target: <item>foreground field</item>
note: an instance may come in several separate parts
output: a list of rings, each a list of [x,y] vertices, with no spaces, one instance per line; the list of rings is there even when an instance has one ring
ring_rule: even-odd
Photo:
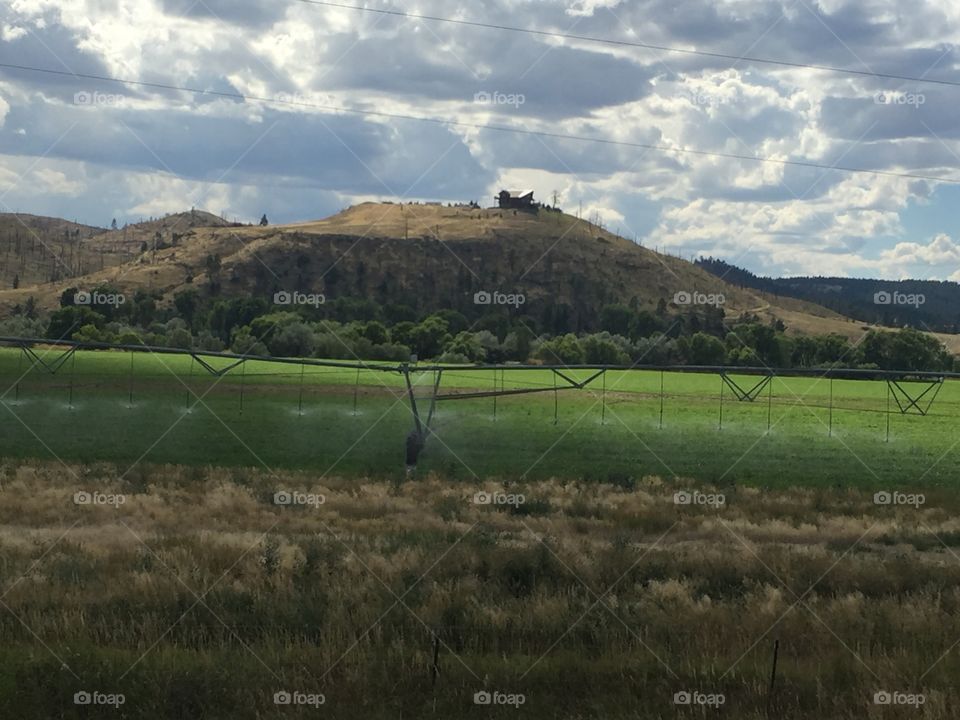
[[[583,390],[561,390],[554,396],[552,374],[542,370],[494,372],[465,368],[443,373],[442,392],[536,387],[550,390],[541,394],[440,402],[419,470],[462,479],[571,477],[614,482],[653,474],[729,485],[739,483],[776,487],[848,485],[877,489],[950,486],[956,481],[956,429],[960,420],[960,382],[945,382],[928,416],[899,415],[883,381],[829,381],[822,378],[779,378],[752,403],[736,402],[716,375],[645,372],[612,372]],[[114,462],[134,466],[138,461],[298,469],[389,478],[402,469],[405,436],[414,425],[400,374],[253,362],[219,377],[211,376],[189,357],[105,352],[80,352],[53,374],[31,367],[22,354],[0,349],[0,456]],[[429,373],[414,374],[424,416],[434,377]],[[587,372],[568,372],[583,380]],[[751,386],[756,378],[738,378]]]
[[[461,483],[430,478],[402,484],[289,473],[141,466],[121,479],[122,468],[106,465],[16,464],[0,466],[0,718],[311,718],[489,717],[572,718],[834,718],[957,717],[960,625],[960,526],[956,494],[933,491],[919,505],[877,506],[869,493],[833,490],[771,491],[741,488],[710,504],[675,504],[674,493],[717,490],[647,478],[619,486],[598,482]],[[75,705],[76,693],[111,699],[119,707]],[[773,642],[779,641],[778,668],[770,690]],[[303,704],[275,704],[275,693],[285,693]]]

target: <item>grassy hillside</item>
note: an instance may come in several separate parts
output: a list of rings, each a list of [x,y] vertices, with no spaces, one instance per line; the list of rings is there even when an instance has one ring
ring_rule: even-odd
[[[709,258],[697,260],[698,266],[740,287],[749,288],[776,296],[797,298],[822,305],[846,316],[888,326],[926,328],[951,333],[960,331],[960,315],[957,310],[960,305],[960,283],[949,281],[915,280],[884,280],[836,277],[801,277],[775,278],[761,277],[718,259]],[[875,294],[884,292],[923,298],[919,303],[876,303]]]
[[[61,291],[71,285],[91,287],[106,282],[125,290],[146,289],[163,293],[167,299],[189,285],[207,294],[271,296],[280,289],[324,293],[328,299],[340,297],[369,298],[382,304],[403,303],[421,311],[442,308],[462,309],[473,304],[474,293],[483,290],[525,294],[523,312],[537,317],[551,308],[566,314],[574,327],[588,328],[605,304],[622,303],[653,311],[661,299],[672,302],[677,291],[725,295],[727,317],[751,311],[765,320],[781,318],[789,325],[803,325],[808,332],[838,332],[853,337],[863,332],[860,326],[826,309],[802,301],[769,297],[754,291],[737,288],[686,261],[653,252],[576,217],[549,210],[532,213],[440,205],[363,203],[324,220],[283,226],[212,227],[211,215],[201,217],[202,224],[185,222],[183,232],[160,228],[163,240],[155,252],[151,240],[157,229],[145,226],[134,239],[123,240],[123,231],[106,233],[91,241],[91,247],[116,248],[133,255],[133,245],[147,238],[150,248],[127,262],[77,278],[40,287],[0,292],[0,308],[8,308],[34,294],[43,308],[55,308]]]
[[[154,258],[153,251],[177,245],[193,228],[228,226],[228,222],[207,212],[193,210],[125,226],[114,230],[82,225],[56,218],[19,214],[0,214],[0,290],[12,289],[15,283],[21,288],[35,289],[32,293],[40,299],[53,297],[55,288],[84,282],[83,278],[122,266]]]
[[[56,218],[41,217],[27,214],[0,213],[0,289],[7,290],[17,284],[21,287],[28,287],[94,271],[118,263],[114,257],[104,257],[102,265],[99,251],[94,253],[88,245],[89,239],[104,232],[102,228],[87,226]]]

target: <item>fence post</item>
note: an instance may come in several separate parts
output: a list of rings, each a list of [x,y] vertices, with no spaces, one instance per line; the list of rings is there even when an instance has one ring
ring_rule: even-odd
[[[772,663],[771,673],[768,693],[767,706],[768,716],[771,708],[775,686],[778,659],[779,643],[779,639],[775,639],[774,643]]]
[[[433,638],[433,657],[431,669],[431,685],[435,689],[440,671],[439,665],[440,643],[440,639],[438,634],[434,631]]]

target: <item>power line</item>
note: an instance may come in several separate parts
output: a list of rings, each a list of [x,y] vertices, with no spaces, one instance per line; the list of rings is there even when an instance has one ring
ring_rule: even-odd
[[[870,175],[922,180],[950,184],[960,184],[960,180],[954,180],[929,175],[833,165],[800,160],[790,160],[690,148],[679,148],[653,144],[609,139],[598,137],[534,130],[481,123],[346,107],[221,91],[194,88],[164,83],[132,80],[93,74],[73,72],[7,63],[0,63],[0,68],[4,68],[81,79],[86,79],[156,89],[184,92],[202,96],[208,96],[262,103],[311,108],[351,114],[430,123],[440,125],[510,133],[554,139],[596,143],[605,145],[662,152],[748,161]]]
[[[616,46],[641,48],[655,51],[772,65],[801,69],[811,69],[851,75],[956,87],[960,87],[960,81],[946,80],[846,68],[834,66],[780,60],[743,55],[737,55],[616,39],[518,27],[498,24],[436,16],[393,10],[382,9],[332,2],[325,0],[294,0],[301,3],[427,21],[479,28],[505,31],[554,38],[590,42]]]

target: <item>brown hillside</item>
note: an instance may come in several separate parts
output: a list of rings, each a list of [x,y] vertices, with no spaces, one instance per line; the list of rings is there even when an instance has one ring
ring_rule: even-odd
[[[145,248],[151,253],[155,245],[160,249],[176,244],[183,235],[196,227],[221,227],[229,225],[227,221],[204,211],[193,210],[125,226],[114,231],[74,223],[56,218],[17,214],[0,214],[0,289],[12,289],[16,277],[20,288],[64,282],[75,284],[77,279],[136,260]]]
[[[99,258],[87,248],[86,243],[92,237],[103,232],[102,228],[87,226],[60,219],[15,213],[0,213],[0,290],[11,289],[16,282],[23,288],[99,269]]]
[[[567,305],[573,323],[586,326],[605,303],[622,302],[653,310],[661,297],[671,304],[677,291],[724,294],[728,318],[749,312],[765,320],[780,318],[792,331],[807,333],[837,332],[855,339],[864,334],[864,326],[815,304],[792,299],[767,297],[758,292],[736,288],[684,260],[657,253],[572,216],[545,210],[534,212],[418,204],[364,203],[322,220],[282,226],[227,226],[217,217],[197,213],[186,229],[143,227],[137,238],[160,231],[165,240],[156,252],[132,253],[132,260],[78,278],[22,290],[0,292],[0,309],[35,296],[42,307],[53,309],[64,287],[90,287],[107,282],[129,292],[141,288],[161,291],[168,300],[178,291],[190,286],[205,294],[215,291],[223,296],[258,295],[270,298],[278,290],[324,293],[330,299],[341,297],[370,298],[382,304],[403,303],[419,309],[442,307],[472,309],[474,292],[482,290],[524,294],[527,300],[522,312],[540,318],[549,305]],[[91,241],[91,247],[129,246],[121,231],[103,233]],[[212,277],[207,273],[209,256],[219,257],[220,267]],[[957,348],[954,336],[945,336],[951,347]]]

